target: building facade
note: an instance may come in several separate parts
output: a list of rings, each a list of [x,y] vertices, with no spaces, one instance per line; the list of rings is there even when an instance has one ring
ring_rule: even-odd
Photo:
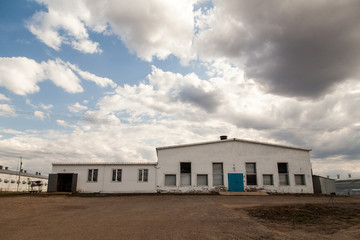
[[[232,191],[259,191],[285,193],[313,193],[313,189],[310,160],[309,149],[257,142],[239,139],[222,140],[209,142],[162,147],[157,148],[158,162],[157,176],[158,190],[162,192],[193,192],[227,190]]]
[[[360,195],[360,178],[350,178],[346,179],[337,179],[335,180],[336,190],[336,194],[339,195]]]
[[[44,176],[39,173],[33,174],[21,171],[15,171],[11,170],[6,167],[0,166],[0,191],[8,191],[13,192],[17,191],[22,192],[29,192],[33,191],[40,192],[46,192],[47,190],[48,179],[47,176]]]
[[[151,193],[156,192],[156,163],[53,163],[52,174],[49,174],[49,183],[48,192],[78,192],[91,193],[95,192],[102,193]]]
[[[49,175],[49,192],[93,192],[116,193],[185,192],[234,191],[259,191],[285,193],[313,193],[313,186],[311,172],[309,149],[237,139],[227,139],[217,141],[162,147],[156,148],[158,160],[156,163],[53,163],[52,174]]]

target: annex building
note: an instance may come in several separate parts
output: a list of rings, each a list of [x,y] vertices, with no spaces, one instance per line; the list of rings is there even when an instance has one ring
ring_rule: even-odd
[[[35,174],[29,173],[25,170],[15,171],[11,170],[7,167],[0,166],[0,191],[8,191],[13,192],[17,191],[22,192],[39,192],[46,191],[47,189],[48,177],[41,175],[41,173],[37,172]]]
[[[49,175],[49,184],[48,191],[89,192],[117,193],[178,192],[240,191],[258,191],[288,193],[313,193],[313,188],[310,159],[310,153],[311,149],[260,142],[234,138],[229,139],[222,136],[222,140],[161,147],[156,148],[158,161],[154,163],[53,163],[52,174]]]

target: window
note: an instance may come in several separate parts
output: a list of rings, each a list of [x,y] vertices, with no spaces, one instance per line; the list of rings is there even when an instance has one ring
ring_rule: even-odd
[[[148,169],[139,169],[138,176],[138,181],[141,182],[148,182]]]
[[[197,186],[208,186],[208,175],[206,174],[198,174],[197,177]]]
[[[246,163],[246,175],[247,185],[257,185],[257,181],[256,168],[256,163]]]
[[[11,180],[11,183],[15,183],[15,180]]]
[[[187,162],[183,162],[181,163],[180,164],[181,175],[180,178],[180,183],[182,186],[191,185],[191,163]]]
[[[112,181],[115,182],[121,182],[122,180],[122,169],[113,169],[112,172]]]
[[[273,175],[271,174],[264,174],[263,177],[263,185],[273,185]]]
[[[280,185],[289,185],[288,170],[288,164],[286,163],[278,163],[279,182]]]
[[[213,186],[223,186],[223,163],[213,163]]]
[[[88,182],[97,182],[98,176],[98,169],[89,169],[88,172]]]
[[[174,174],[165,174],[165,186],[176,186],[176,175]]]
[[[295,184],[298,185],[305,185],[305,175],[301,174],[295,174]]]

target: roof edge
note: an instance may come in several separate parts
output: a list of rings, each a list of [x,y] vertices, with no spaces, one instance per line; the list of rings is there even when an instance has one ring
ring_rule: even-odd
[[[219,143],[235,141],[242,142],[257,144],[271,146],[286,148],[294,149],[298,150],[307,151],[312,151],[312,149],[286,145],[272,143],[268,143],[250,140],[236,138],[233,138],[225,140],[220,140],[203,142],[186,144],[175,145],[169,146],[157,147],[156,150],[161,150],[175,148],[187,147],[192,146],[203,145]]]
[[[53,162],[52,164],[53,166],[58,165],[58,166],[65,165],[155,165],[158,163],[156,162]]]

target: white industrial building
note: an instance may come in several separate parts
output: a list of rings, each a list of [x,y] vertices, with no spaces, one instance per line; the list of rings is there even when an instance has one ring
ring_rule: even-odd
[[[156,148],[158,163],[53,163],[52,174],[49,175],[49,186],[48,191],[123,193],[150,192],[198,192],[221,191],[259,191],[285,193],[313,193],[313,188],[310,159],[310,149],[238,139],[224,139],[222,140],[162,147]]]
[[[0,166],[0,191],[8,191],[13,192],[17,191],[22,192],[26,192],[37,191],[35,192],[47,191],[47,185],[48,181],[47,176],[40,175],[42,174],[38,172],[34,173],[36,174],[27,173],[26,170],[16,171],[11,170],[7,167]]]
[[[88,192],[111,193],[151,193],[156,192],[156,163],[106,163],[53,163],[52,170],[53,174],[49,174],[49,183],[48,192]]]

